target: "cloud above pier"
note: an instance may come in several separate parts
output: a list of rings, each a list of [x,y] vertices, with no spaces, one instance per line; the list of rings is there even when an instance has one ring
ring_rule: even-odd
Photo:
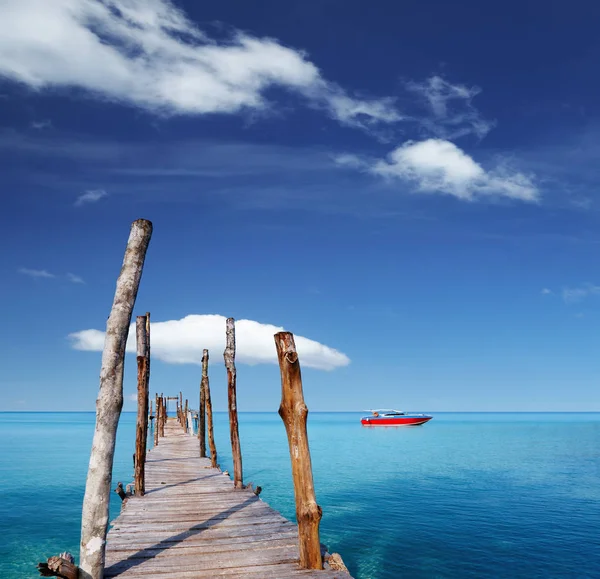
[[[214,30],[212,35],[201,29],[174,3],[169,0],[4,0],[0,31],[0,75],[37,90],[45,88],[79,90],[91,96],[132,105],[160,115],[182,115],[227,114],[243,112],[265,113],[273,106],[266,93],[277,87],[302,97],[309,107],[321,110],[343,125],[364,128],[374,125],[395,123],[403,118],[395,107],[394,99],[387,97],[371,98],[352,95],[337,84],[326,79],[304,51],[286,46],[273,38],[259,37],[231,28]]]
[[[225,329],[226,317],[219,315],[189,315],[181,319],[151,323],[151,348],[152,356],[166,363],[175,364],[201,364],[202,352],[204,348],[209,349],[213,362],[216,356],[222,362],[222,353],[225,348]],[[278,364],[273,335],[285,328],[250,320],[241,319],[236,321],[236,362],[252,365],[261,364]],[[346,355],[335,349],[305,337],[294,335],[301,366],[324,370],[330,370],[348,365],[351,361]],[[104,346],[105,332],[93,328],[69,334],[73,349],[88,351],[102,351]],[[126,351],[132,353],[136,352],[135,333],[135,325],[131,324]]]

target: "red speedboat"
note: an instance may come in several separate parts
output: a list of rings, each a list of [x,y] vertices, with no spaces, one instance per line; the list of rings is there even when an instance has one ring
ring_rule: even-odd
[[[371,410],[372,415],[361,417],[361,424],[364,426],[415,426],[424,424],[433,418],[431,415],[412,413],[407,413],[397,410]]]

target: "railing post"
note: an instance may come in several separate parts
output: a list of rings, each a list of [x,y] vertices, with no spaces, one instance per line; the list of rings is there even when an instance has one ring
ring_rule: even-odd
[[[296,507],[296,515],[299,533],[300,567],[310,569],[323,569],[319,535],[319,526],[322,515],[321,507],[317,505],[314,488],[311,460],[307,432],[307,423],[308,409],[304,401],[300,366],[293,336],[290,332],[281,332],[274,335],[280,368],[282,387],[282,397],[279,413],[284,423],[288,439],[291,461]]]
[[[233,318],[226,319],[226,348],[224,352],[225,365],[227,370],[228,386],[228,401],[230,434],[234,474],[234,488],[243,488],[242,461],[239,433],[236,394],[236,378],[235,355],[236,348],[235,339],[235,327]]]
[[[155,448],[158,445],[159,441],[160,416],[160,401],[157,392],[155,395],[155,408],[154,431],[154,444]]]
[[[137,316],[136,323],[137,355],[137,361],[138,373],[137,378],[138,408],[136,430],[136,444],[134,478],[134,483],[135,493],[140,496],[144,496],[145,490],[145,468],[148,422],[148,389],[149,385],[148,364],[148,353],[147,316]]]
[[[205,380],[204,386],[205,400],[206,413],[208,432],[208,436],[211,458],[211,466],[216,469],[217,465],[217,453],[214,435],[214,431],[211,398],[208,373],[209,351],[206,349],[203,350],[203,380]],[[206,365],[206,372],[204,372],[204,365]]]
[[[182,393],[180,390],[179,396],[180,400],[179,401],[179,421],[182,427],[184,427],[183,418],[183,402]]]
[[[202,364],[202,376],[200,384],[200,393],[198,417],[198,437],[199,441],[200,457],[206,457],[206,385],[208,381],[208,350],[204,349],[203,351]]]
[[[131,230],[120,274],[118,278],[112,309],[107,324],[100,376],[100,385],[96,408],[97,416],[83,503],[80,551],[80,579],[102,579],[104,573],[106,537],[109,518],[110,489],[117,428],[123,402],[123,374],[125,350],[132,313],[139,286],[146,254],[152,232],[152,225],[150,221],[139,219],[132,224]]]

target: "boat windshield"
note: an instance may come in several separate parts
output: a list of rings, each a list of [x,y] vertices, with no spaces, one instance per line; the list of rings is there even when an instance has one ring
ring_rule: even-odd
[[[379,409],[378,410],[374,410],[370,411],[372,412],[374,416],[402,416],[406,414],[402,411],[390,409]]]

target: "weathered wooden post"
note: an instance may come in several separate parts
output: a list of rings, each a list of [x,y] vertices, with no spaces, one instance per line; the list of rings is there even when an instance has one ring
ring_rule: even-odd
[[[145,467],[148,421],[148,389],[149,385],[148,368],[148,351],[147,316],[138,316],[136,320],[136,325],[138,380],[137,386],[138,398],[138,409],[136,429],[136,448],[134,464],[134,483],[135,493],[140,496],[143,496],[145,492]]]
[[[203,351],[203,380],[205,379],[204,387],[206,415],[208,431],[208,436],[211,458],[211,465],[213,468],[217,468],[217,454],[214,436],[214,431],[211,399],[208,372],[209,351],[205,349]],[[206,365],[206,373],[204,370],[204,365]]]
[[[304,401],[300,366],[293,336],[290,332],[281,332],[274,335],[280,368],[282,385],[282,398],[279,412],[286,429],[290,451],[299,535],[300,567],[311,569],[322,569],[322,560],[319,536],[319,526],[322,515],[321,507],[317,505],[314,488],[311,460],[307,432],[307,423],[308,409]]]
[[[160,436],[163,437],[165,436],[164,432],[165,426],[167,419],[167,405],[166,400],[162,394],[161,395],[161,429]]]
[[[120,274],[117,281],[113,305],[107,324],[100,376],[100,387],[96,405],[97,415],[82,511],[82,522],[80,548],[80,579],[102,579],[104,574],[106,537],[109,517],[110,488],[117,429],[123,402],[123,375],[125,350],[132,313],[139,286],[146,254],[152,232],[152,225],[150,221],[139,219],[132,224],[131,230]]]
[[[180,390],[179,397],[179,402],[180,416],[179,421],[182,427],[184,426],[183,421],[183,402],[182,393]]]
[[[242,464],[241,449],[240,445],[238,421],[236,395],[236,378],[235,355],[236,346],[235,341],[235,327],[233,318],[228,318],[226,322],[226,348],[224,352],[225,365],[227,370],[228,386],[228,400],[229,416],[230,434],[232,449],[232,455],[234,471],[234,488],[243,488]]]
[[[156,417],[154,420],[154,446],[158,446],[158,431],[160,427],[160,403],[158,399],[158,394],[157,392],[155,400],[156,412]]]
[[[186,399],[185,402],[184,410],[183,415],[183,420],[184,432],[188,434],[188,423],[187,419],[188,411],[188,399]]]
[[[208,350],[204,349],[203,351],[202,364],[202,376],[200,384],[200,394],[198,418],[198,434],[200,453],[200,457],[206,457],[206,408],[205,410],[206,402],[206,384],[208,381]]]

